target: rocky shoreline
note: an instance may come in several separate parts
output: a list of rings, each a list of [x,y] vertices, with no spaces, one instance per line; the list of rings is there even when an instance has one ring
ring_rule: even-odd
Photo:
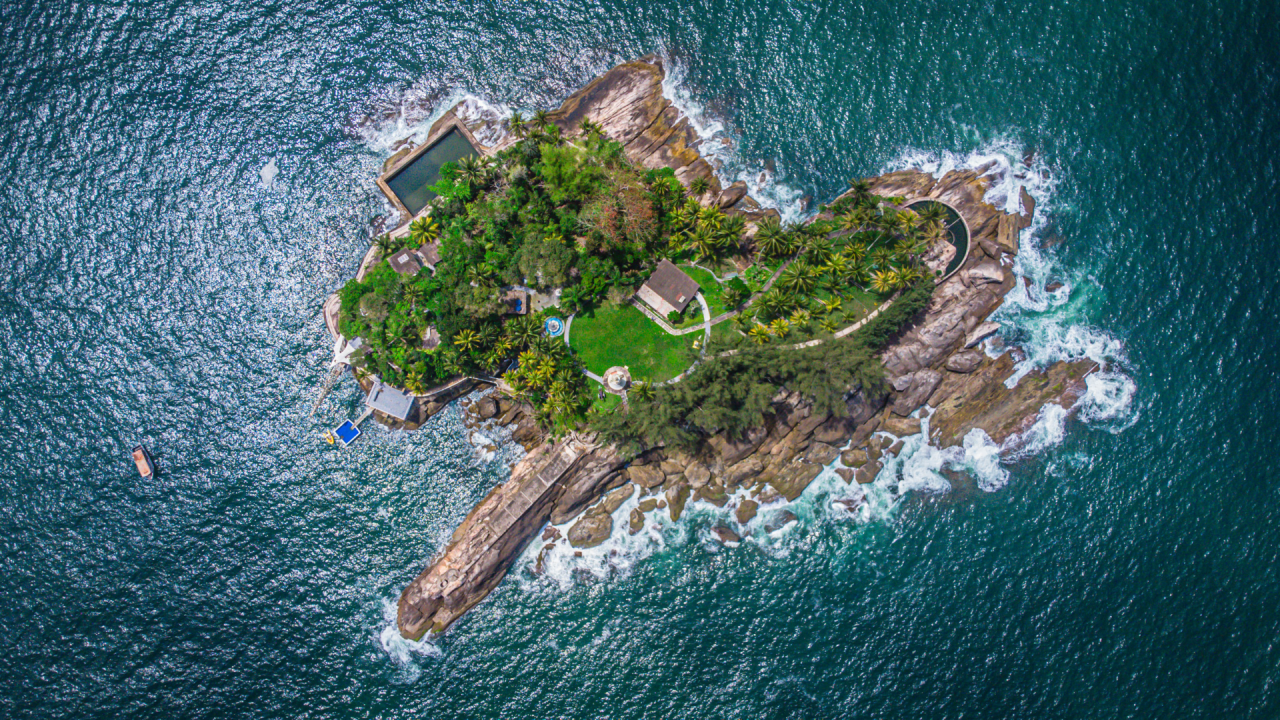
[[[986,320],[1016,281],[1011,269],[1020,230],[1030,225],[1035,202],[1023,191],[1023,214],[1005,214],[982,200],[992,180],[980,169],[948,172],[941,180],[911,169],[870,179],[873,194],[945,201],[962,215],[970,228],[970,251],[961,268],[938,286],[927,310],[882,353],[890,390],[882,394],[859,391],[848,397],[844,417],[818,413],[798,392],[779,391],[765,423],[737,438],[713,437],[693,453],[654,447],[630,458],[590,434],[574,434],[550,443],[522,436],[530,452],[513,468],[510,479],[490,492],[469,514],[440,555],[400,595],[397,627],[406,638],[419,639],[427,632],[441,632],[495,588],[516,559],[543,528],[544,553],[559,537],[557,526],[573,521],[566,538],[573,547],[588,548],[603,542],[613,532],[614,514],[632,497],[641,497],[626,519],[630,533],[640,532],[649,513],[664,513],[674,522],[694,499],[730,509],[739,529],[720,524],[713,531],[722,542],[735,543],[763,505],[771,508],[766,530],[796,517],[786,509],[832,462],[847,484],[874,482],[887,457],[901,452],[901,437],[921,432],[921,420],[911,416],[924,405],[934,408],[928,423],[931,444],[944,448],[959,445],[972,429],[981,429],[997,444],[1009,443],[1034,423],[1044,405],[1056,402],[1068,412],[1085,390],[1085,377],[1097,367],[1090,360],[1062,363],[1028,374],[1010,389],[1005,383],[1016,369],[1013,349],[992,359],[976,347],[999,328]],[[648,57],[614,68],[569,98],[550,118],[567,129],[589,118],[622,144],[632,161],[644,167],[672,167],[683,182],[707,176],[715,204],[754,220],[766,215],[738,183],[722,189],[711,167],[697,152],[697,133],[662,92],[663,69],[656,58]],[[527,412],[503,397],[484,397],[468,406],[473,421],[528,424]],[[460,107],[450,111],[480,137],[504,137],[499,120],[465,115]]]

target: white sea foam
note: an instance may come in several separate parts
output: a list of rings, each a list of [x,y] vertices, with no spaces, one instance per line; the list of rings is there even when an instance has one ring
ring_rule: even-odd
[[[457,88],[441,93],[419,84],[399,93],[381,99],[382,110],[373,116],[357,122],[353,130],[369,148],[377,152],[386,153],[399,148],[407,141],[420,144],[426,141],[432,125],[449,110],[458,105],[457,116],[468,124],[484,120],[501,121],[511,116],[513,110],[504,104],[492,102],[464,89]],[[492,145],[502,138],[499,132],[483,129],[475,135],[477,141],[484,145]]]
[[[737,181],[745,182],[749,195],[764,207],[777,209],[785,221],[797,221],[803,217],[803,193],[787,184],[778,172],[770,171],[761,163],[748,162],[737,153],[735,141],[723,120],[717,118],[689,91],[686,83],[687,69],[682,63],[665,57],[663,63],[666,70],[662,86],[664,94],[680,112],[686,116],[699,138],[698,152],[711,164],[722,184],[726,186]]]
[[[439,647],[426,638],[416,642],[404,638],[400,633],[396,623],[397,603],[391,600],[383,599],[381,605],[383,623],[375,639],[378,647],[400,670],[400,680],[407,683],[415,682],[421,676],[421,668],[418,662],[420,658],[431,657],[439,657],[443,654]]]
[[[968,154],[908,151],[885,167],[886,171],[915,167],[940,178],[953,169],[976,169],[985,166],[984,176],[992,182],[984,199],[1005,212],[1022,212],[1021,188],[1025,188],[1037,204],[1032,225],[1021,232],[1013,270],[1017,281],[991,319],[1002,324],[1001,336],[1005,342],[1017,345],[1024,355],[1007,384],[1012,387],[1029,373],[1057,362],[1089,358],[1105,368],[1091,377],[1088,390],[1080,405],[1080,419],[1089,423],[1103,422],[1111,429],[1128,427],[1137,419],[1132,404],[1137,387],[1122,369],[1126,361],[1123,342],[1109,333],[1088,323],[1088,311],[1096,292],[1083,273],[1061,269],[1051,251],[1044,248],[1043,236],[1058,205],[1054,192],[1057,182],[1054,172],[1038,155],[1030,164],[1024,163],[1021,145],[1008,138],[999,138]],[[1055,436],[1060,441],[1056,411],[1043,412],[1030,432],[1036,435],[1017,445],[1023,450],[1034,446],[1047,447]],[[1046,287],[1055,280],[1063,285],[1050,292]]]

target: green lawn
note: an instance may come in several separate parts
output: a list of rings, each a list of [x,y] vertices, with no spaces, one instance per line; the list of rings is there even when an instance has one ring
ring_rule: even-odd
[[[687,273],[694,281],[698,283],[710,309],[711,316],[714,317],[728,310],[725,306],[723,298],[723,287],[709,271],[689,265],[680,265],[680,269]]]
[[[571,347],[589,370],[601,375],[610,367],[620,365],[628,367],[633,380],[658,382],[670,379],[687,369],[682,350],[691,346],[693,341],[702,337],[698,332],[680,336],[669,335],[636,308],[628,304],[617,307],[600,307],[587,314],[575,316],[570,329]]]

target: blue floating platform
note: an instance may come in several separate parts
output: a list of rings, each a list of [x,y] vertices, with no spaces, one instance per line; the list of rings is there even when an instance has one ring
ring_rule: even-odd
[[[334,433],[343,446],[347,446],[358,437],[361,433],[359,429],[351,420],[347,420],[335,429]]]

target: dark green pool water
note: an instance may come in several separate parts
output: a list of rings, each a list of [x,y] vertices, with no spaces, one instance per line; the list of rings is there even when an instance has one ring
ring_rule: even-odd
[[[429,189],[441,180],[440,170],[446,163],[455,162],[465,157],[479,155],[476,150],[461,132],[454,129],[443,136],[424,152],[386,181],[388,185],[413,216],[423,210],[437,195]]]
[[[1257,0],[1095,0],[1039,5],[988,0],[458,3],[31,0],[0,11],[0,341],[0,601],[0,717],[29,718],[1037,718],[1280,718],[1280,476],[1274,458],[1280,402],[1280,49],[1276,3]],[[791,530],[728,550],[707,539],[716,514],[701,508],[670,532],[557,566],[549,578],[518,571],[436,645],[411,647],[394,640],[394,601],[476,502],[507,475],[501,458],[488,460],[449,411],[412,436],[372,426],[346,451],[325,445],[319,433],[358,412],[360,395],[348,381],[308,420],[331,351],[319,304],[358,268],[378,217],[392,211],[373,183],[397,140],[423,136],[440,105],[477,96],[499,112],[549,107],[613,64],[656,50],[677,70],[669,88],[699,118],[724,175],[797,216],[803,195],[829,202],[852,178],[916,164],[937,171],[998,160],[997,204],[1026,184],[1041,206],[1039,224],[1024,233],[1018,285],[1000,310],[1001,335],[1035,363],[1088,354],[1113,360],[1114,372],[1097,378],[1079,421],[1045,415],[1028,453],[996,463],[977,442],[965,457],[975,479],[950,481],[930,469],[946,460],[921,447],[868,519],[851,519],[818,495],[805,497]],[[138,441],[153,449],[159,476],[143,482],[127,456]],[[267,190],[257,172],[274,156],[282,173]]]

